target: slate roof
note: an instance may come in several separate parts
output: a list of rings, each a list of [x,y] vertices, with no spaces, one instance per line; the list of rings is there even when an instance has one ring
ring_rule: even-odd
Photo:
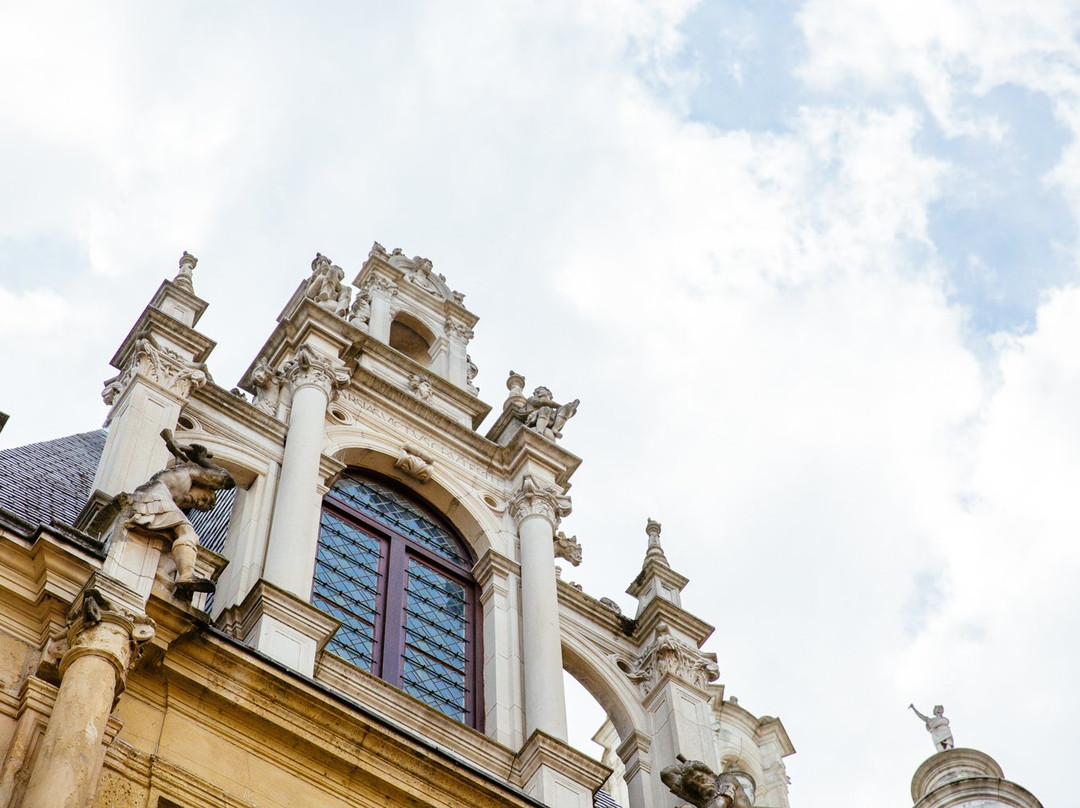
[[[596,792],[594,799],[594,808],[620,808],[608,792],[601,789]]]
[[[99,461],[104,448],[107,432],[101,429],[0,451],[0,507],[34,525],[47,525],[56,520],[69,525],[73,523],[87,501]]]
[[[0,507],[31,525],[48,525],[55,521],[68,525],[73,524],[89,498],[94,477],[104,448],[107,432],[101,429],[0,451]],[[209,512],[191,511],[188,515],[203,545],[220,554],[223,548],[235,495],[234,489],[218,492],[216,506]]]

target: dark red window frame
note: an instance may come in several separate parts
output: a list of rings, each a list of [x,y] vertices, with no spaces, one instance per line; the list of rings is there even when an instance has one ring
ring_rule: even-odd
[[[483,662],[480,626],[482,611],[479,601],[478,588],[470,572],[476,560],[471,549],[433,507],[410,490],[390,479],[361,470],[351,469],[342,476],[361,481],[369,481],[392,491],[450,534],[464,562],[460,565],[432,550],[402,532],[391,527],[330,493],[324,499],[322,508],[380,543],[381,549],[377,579],[371,673],[398,688],[402,688],[407,634],[405,623],[406,591],[410,558],[432,569],[435,573],[463,587],[465,630],[464,714],[461,719],[467,725],[482,731],[483,707],[480,670]],[[322,557],[322,535],[320,530],[320,564]],[[348,608],[348,603],[338,603],[340,607]]]

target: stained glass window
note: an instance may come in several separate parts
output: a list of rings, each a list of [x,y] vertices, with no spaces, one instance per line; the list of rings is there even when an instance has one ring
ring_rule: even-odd
[[[472,565],[469,550],[432,511],[390,484],[353,474],[343,476],[326,497],[322,518],[312,602],[343,623],[326,648],[331,652],[377,675],[451,717],[475,725],[478,714],[475,675],[475,588],[469,573]]]

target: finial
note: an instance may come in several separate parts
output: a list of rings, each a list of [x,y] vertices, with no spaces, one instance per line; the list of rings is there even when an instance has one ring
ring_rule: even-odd
[[[193,294],[194,292],[192,278],[192,271],[197,264],[198,259],[187,251],[184,251],[179,261],[179,271],[173,281],[176,285]]]
[[[652,557],[658,558],[666,564],[667,562],[664,552],[660,543],[661,523],[649,518],[647,518],[646,533],[648,537],[648,546],[646,554],[646,560]]]
[[[509,393],[508,397],[504,403],[504,410],[520,410],[524,408],[526,400],[524,392],[525,377],[511,370],[508,377],[506,384]]]

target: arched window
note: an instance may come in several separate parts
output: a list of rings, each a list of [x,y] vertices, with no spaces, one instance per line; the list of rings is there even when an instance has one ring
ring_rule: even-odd
[[[468,547],[427,507],[387,483],[353,471],[341,477],[324,499],[312,603],[343,622],[327,646],[327,650],[363,668],[457,720],[478,727],[477,624],[476,588],[470,573],[474,562]]]

